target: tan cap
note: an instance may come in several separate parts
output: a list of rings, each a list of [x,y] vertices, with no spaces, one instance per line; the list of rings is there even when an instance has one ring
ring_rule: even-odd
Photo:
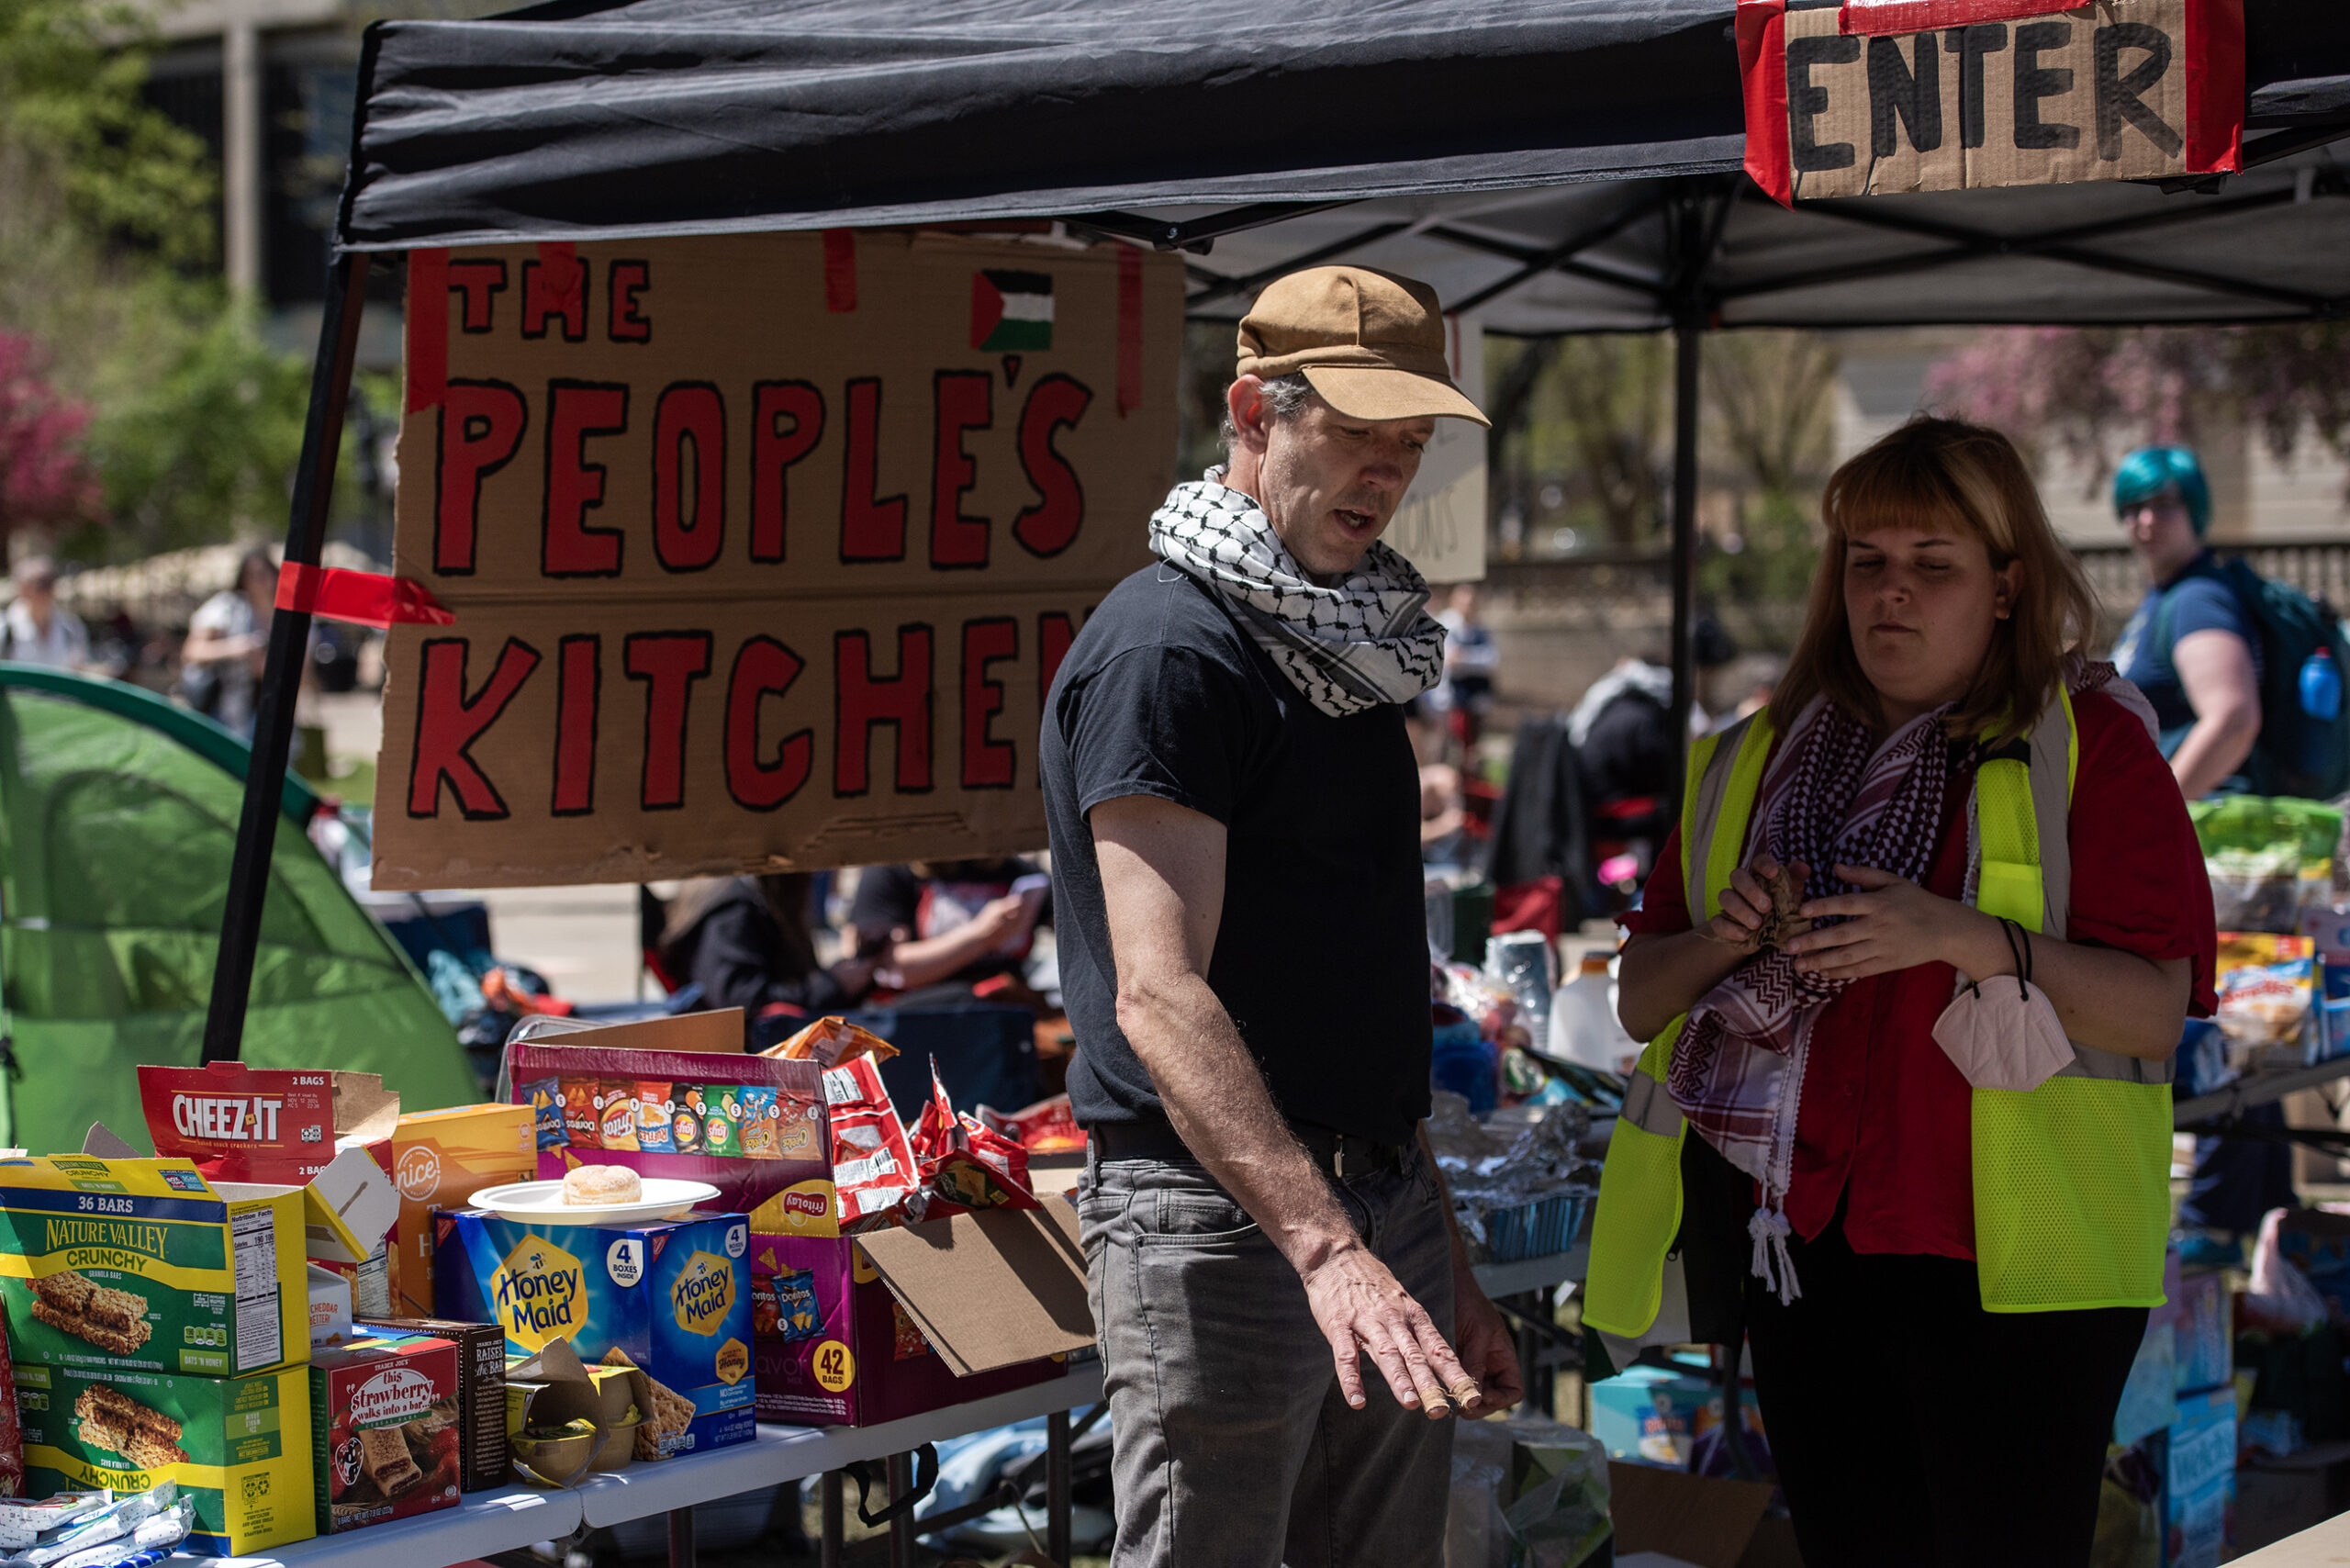
[[[1238,326],[1237,375],[1270,379],[1300,372],[1330,407],[1348,418],[1381,420],[1445,416],[1489,424],[1487,418],[1453,381],[1447,358],[1446,326],[1437,292],[1424,282],[1360,266],[1325,266],[1292,273],[1267,286]]]

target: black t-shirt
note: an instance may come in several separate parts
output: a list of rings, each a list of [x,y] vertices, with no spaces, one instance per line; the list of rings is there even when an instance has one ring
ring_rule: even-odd
[[[1416,761],[1398,705],[1337,719],[1317,711],[1237,624],[1214,592],[1169,565],[1155,564],[1123,581],[1090,617],[1059,668],[1047,700],[1040,765],[1052,846],[1061,987],[1077,1047],[1068,1082],[1078,1120],[1090,1126],[1162,1114],[1149,1077],[1116,1023],[1115,973],[1088,812],[1104,800],[1148,794],[1222,822],[1228,831],[1224,904],[1207,980],[1263,1070],[1276,1105],[1288,1119],[1399,1144],[1428,1111],[1431,1027]]]

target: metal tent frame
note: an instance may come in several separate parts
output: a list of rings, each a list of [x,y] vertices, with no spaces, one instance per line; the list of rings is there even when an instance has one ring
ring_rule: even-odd
[[[2231,323],[2330,319],[2350,313],[2350,181],[2332,145],[2350,135],[2350,30],[2295,0],[2253,0],[2289,46],[2272,80],[2255,80],[2243,174],[2143,185],[2118,184],[1849,198],[1778,207],[1748,181],[1718,124],[1736,79],[1657,84],[1682,138],[1628,144],[1616,162],[1587,140],[1562,151],[1526,131],[1524,146],[1408,161],[1205,174],[1135,187],[1152,200],[1112,208],[1073,198],[1069,184],[1027,195],[976,185],[964,199],[865,196],[845,178],[835,207],[652,218],[642,182],[613,196],[645,207],[601,221],[591,208],[552,210],[577,197],[514,174],[510,223],[482,227],[498,162],[550,158],[602,105],[586,95],[598,70],[692,73],[711,38],[755,54],[755,28],[791,27],[790,8],[750,20],[730,0],[649,0],[611,7],[563,0],[492,23],[375,24],[367,33],[348,182],[332,254],[284,559],[319,563],[371,253],[451,242],[819,228],[843,223],[1058,221],[1076,232],[1186,252],[1194,317],[1236,319],[1256,288],[1292,268],[1343,259],[1414,273],[1503,334],[1671,330],[1675,343],[1672,509],[1674,700],[1684,713],[1692,699],[1698,379],[1703,334],[1718,328],[1980,323]],[[237,1055],[257,945],[277,792],[288,752],[308,612],[281,608],[274,615],[256,712],[255,757],[228,897],[204,1050],[207,1061]],[[1678,63],[1702,42],[1708,72],[1729,64],[1727,0],[1550,0],[1541,43],[1569,60],[1587,29],[1595,62],[1646,47]],[[483,95],[554,143],[532,145],[509,124],[483,129],[484,162],[471,164],[458,126],[471,70]],[[414,166],[446,157],[453,201],[466,209],[442,233],[417,218]],[[1380,70],[1427,43],[1388,11],[1388,32],[1359,47]],[[745,172],[781,170],[799,151],[712,135]],[[1524,71],[1532,21],[1494,45],[1496,75]],[[514,95],[523,79],[567,84],[560,114]],[[1262,199],[1155,206],[1185,191],[1251,187]],[[683,34],[676,21],[699,5],[734,31]],[[815,75],[829,70],[824,50],[792,34]],[[789,74],[790,48],[767,39],[767,68]],[[1340,84],[1348,63],[1295,45]],[[632,43],[621,25],[640,11],[649,42]],[[957,33],[925,67],[968,50]],[[666,123],[645,132],[666,150],[677,129]],[[810,17],[837,19],[823,0],[806,0]],[[496,57],[527,46],[528,70]],[[1228,69],[1203,45],[1203,73]],[[566,163],[562,191],[585,188]],[[1099,114],[1126,113],[1107,92]],[[448,46],[478,38],[477,56]]]

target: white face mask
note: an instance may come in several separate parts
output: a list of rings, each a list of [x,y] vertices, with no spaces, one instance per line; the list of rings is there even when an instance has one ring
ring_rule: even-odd
[[[2019,1092],[2033,1090],[2074,1060],[2074,1053],[2051,1001],[2030,979],[2029,945],[2019,954],[2023,968],[2018,975],[1998,977],[1962,988],[1934,1025],[1933,1037],[1974,1088]]]

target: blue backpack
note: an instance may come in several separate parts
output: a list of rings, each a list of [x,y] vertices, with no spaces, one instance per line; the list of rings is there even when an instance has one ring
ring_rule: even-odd
[[[2329,801],[2350,789],[2350,700],[2341,704],[2331,721],[2308,713],[2300,697],[2302,666],[2315,654],[2344,666],[2344,626],[2331,610],[2288,584],[2260,577],[2240,559],[2231,558],[2203,572],[2229,586],[2259,638],[2262,726],[2244,770],[2255,793]],[[2172,599],[2166,592],[2157,606],[2150,632],[2166,660],[2174,643]]]

